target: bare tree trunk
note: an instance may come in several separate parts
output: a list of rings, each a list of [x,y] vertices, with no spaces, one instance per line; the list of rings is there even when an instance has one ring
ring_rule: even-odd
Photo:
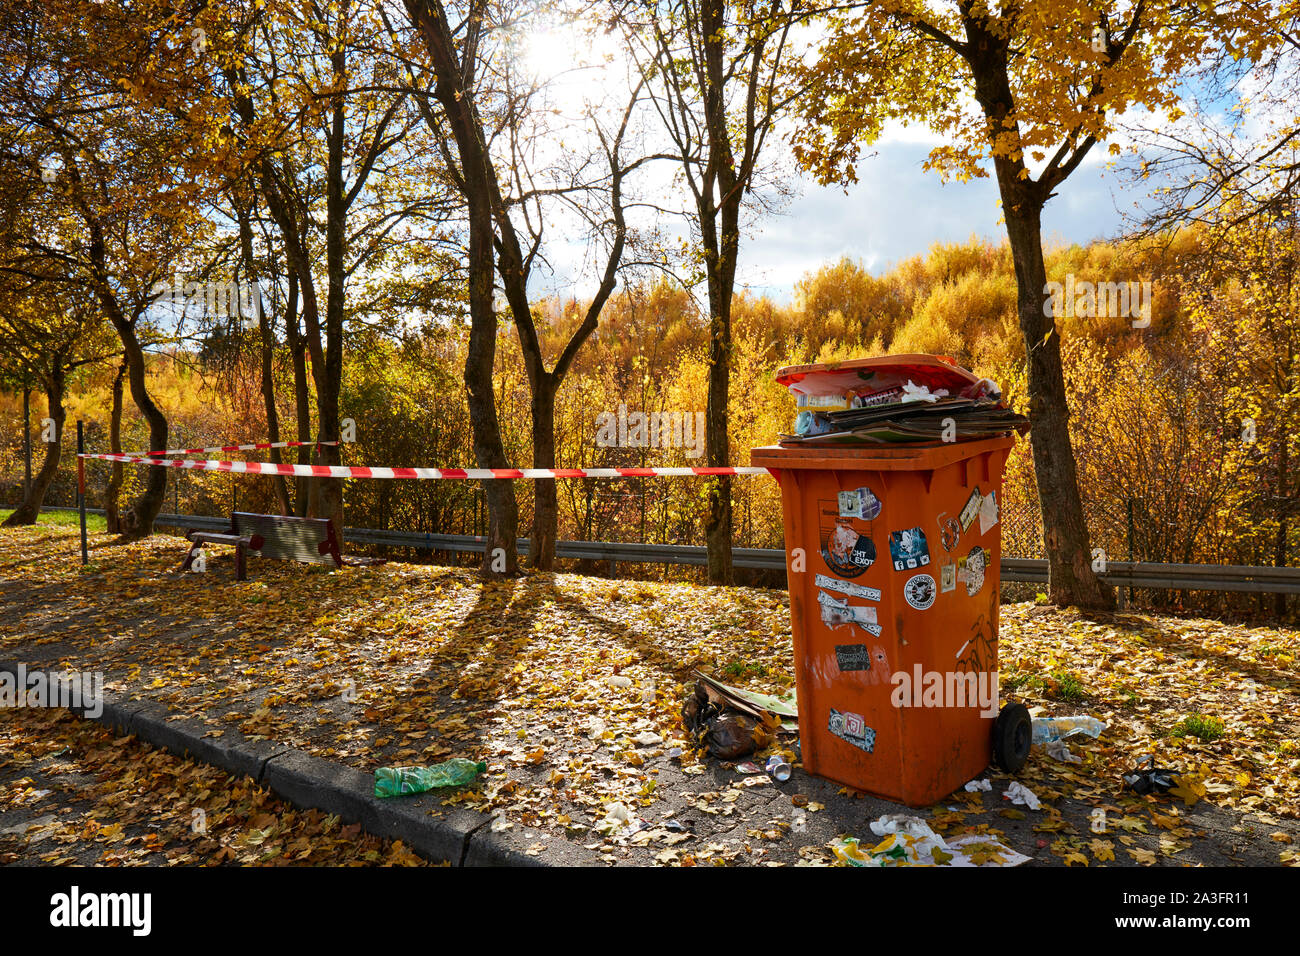
[[[492,308],[493,269],[490,211],[484,203],[482,209],[471,215],[470,246],[470,296],[471,328],[464,372],[476,463],[482,468],[507,468],[497,414],[492,379],[495,354],[496,316]],[[482,571],[486,576],[517,575],[518,506],[512,484],[505,480],[487,480],[483,483],[489,518]]]
[[[1044,315],[1046,299],[1046,273],[1041,244],[1041,233],[1038,210],[1007,203],[1004,192],[1004,213],[1017,279],[1017,304],[1021,329],[1026,343],[1031,424],[1030,438],[1049,564],[1049,600],[1055,604],[1107,609],[1114,608],[1114,591],[1104,585],[1092,570],[1088,531],[1082,508],[1075,461],[1069,433],[1068,408],[1060,350],[1060,339],[1053,318]]]
[[[257,309],[260,341],[260,385],[263,398],[266,418],[268,441],[274,443],[279,441],[279,425],[274,386],[274,331],[261,292],[254,261],[250,211],[236,201],[236,211],[238,218],[241,254],[245,281],[252,284],[256,294],[253,300]],[[272,475],[272,484],[281,514],[286,515],[291,513],[286,480],[283,475]],[[269,459],[274,464],[282,463],[280,448],[270,448]]]
[[[45,443],[45,454],[41,467],[34,478],[22,502],[3,522],[3,526],[10,527],[36,524],[45,495],[57,472],[61,456],[61,445],[66,414],[63,404],[65,373],[62,356],[57,355],[52,359],[50,374],[43,378],[48,405],[48,417],[54,421],[54,441]]]
[[[312,440],[310,393],[306,363],[306,344],[298,326],[298,280],[296,272],[291,269],[288,278],[289,285],[285,317],[286,327],[286,337],[291,356],[294,384],[294,400],[297,441],[306,443]],[[294,507],[293,513],[300,517],[305,517],[311,509],[311,490],[315,484],[312,479],[300,476],[295,479]],[[298,450],[297,461],[298,465],[310,465],[312,451],[308,445],[301,445]]]
[[[1069,428],[1069,413],[1062,366],[1059,331],[1047,305],[1049,300],[1041,237],[1041,212],[1051,190],[1030,177],[1021,154],[993,148],[993,160],[1016,277],[1018,319],[1026,347],[1030,433],[1049,567],[1049,600],[1054,604],[1113,610],[1114,590],[1104,585],[1092,569],[1088,530],[1084,519]],[[1014,102],[1007,71],[1008,50],[1006,38],[989,35],[977,20],[968,17],[965,24],[975,51],[968,59],[975,81],[975,96],[982,109],[991,143],[1016,128]]]
[[[729,270],[724,268],[728,252],[719,245],[714,217],[701,217],[706,256],[710,259],[707,269],[710,312],[710,331],[705,429],[706,456],[709,466],[720,467],[730,464],[730,453],[728,427],[732,281],[734,281],[734,266]],[[709,478],[705,532],[709,583],[726,585],[734,582],[732,551],[733,517],[731,503],[731,477]]]
[[[712,185],[700,197],[701,234],[705,247],[710,313],[710,330],[705,438],[708,465],[718,467],[731,464],[728,428],[729,416],[729,379],[732,343],[731,310],[739,244],[739,216],[745,185],[739,181],[731,144],[731,127],[725,96],[725,3],[720,0],[706,0],[700,7],[703,20],[703,55],[706,80],[704,92],[704,120],[708,130],[708,161],[716,182],[716,208]],[[732,478],[723,477],[710,481],[705,528],[709,583],[728,585],[734,583],[733,548]]]
[[[445,111],[460,158],[462,189],[468,206],[468,294],[471,325],[464,372],[476,463],[482,468],[507,468],[493,388],[493,374],[497,329],[493,295],[495,273],[493,215],[489,178],[490,162],[475,112],[473,93],[474,50],[482,25],[482,4],[477,4],[466,22],[466,56],[462,59],[441,3],[436,0],[405,0],[405,5],[424,42],[436,76],[434,95]],[[518,507],[512,483],[506,480],[483,481],[489,517],[482,571],[485,576],[514,576],[517,572]]]
[[[123,345],[128,371],[128,379],[133,400],[149,425],[149,451],[164,450],[167,446],[168,424],[166,418],[148,393],[146,380],[147,370],[143,351],[132,325],[125,322],[118,313],[119,318],[112,318]],[[153,534],[153,523],[162,506],[166,491],[167,468],[146,467],[145,488],[128,509],[120,517],[120,531],[128,539],[143,538]]]
[[[112,387],[112,404],[109,429],[110,451],[114,454],[121,454],[121,420],[123,403],[124,380],[127,370],[127,363],[124,357],[115,375]],[[113,461],[105,496],[106,523],[107,531],[112,534],[122,533],[119,505],[119,496],[124,477],[124,464]]]
[[[259,316],[261,339],[261,388],[264,400],[269,443],[280,442],[280,431],[274,384],[274,336],[266,310],[262,309]],[[271,479],[281,515],[290,515],[292,511],[285,475],[274,475]],[[270,462],[279,465],[282,461],[281,449],[270,448]]]
[[[346,206],[343,193],[342,158],[347,146],[344,101],[338,97],[331,110],[328,144],[326,247],[327,292],[326,300],[324,368],[312,365],[316,383],[319,441],[339,442],[340,436],[340,404],[343,364],[343,334],[346,270]],[[319,516],[331,518],[341,535],[343,527],[343,480],[334,478],[319,479]],[[336,444],[319,446],[318,465],[338,465],[341,461],[341,448]],[[346,75],[344,50],[341,43],[332,57],[334,75],[341,83]]]
[[[149,451],[161,451],[167,448],[168,426],[167,419],[148,394],[145,356],[135,329],[138,314],[128,319],[110,281],[102,225],[88,213],[84,215],[90,234],[88,255],[94,274],[96,295],[103,311],[116,331],[123,346],[123,360],[127,366],[127,375],[132,398],[149,426]],[[153,533],[153,524],[165,498],[168,469],[156,466],[145,467],[145,488],[127,511],[120,515],[120,528],[123,536],[131,540],[147,537]]]

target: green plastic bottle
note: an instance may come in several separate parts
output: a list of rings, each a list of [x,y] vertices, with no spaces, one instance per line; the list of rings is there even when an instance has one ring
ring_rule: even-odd
[[[381,768],[376,771],[374,792],[376,797],[389,797],[416,794],[443,787],[461,786],[469,783],[488,768],[485,762],[477,762],[462,758],[453,758],[428,767],[397,767]]]

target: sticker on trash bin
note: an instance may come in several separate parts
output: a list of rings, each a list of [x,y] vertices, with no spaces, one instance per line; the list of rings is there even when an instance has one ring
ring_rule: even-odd
[[[847,600],[838,600],[823,592],[819,592],[818,600],[821,607],[821,619],[828,628],[837,629],[846,626],[856,626],[873,636],[879,637],[882,631],[877,622],[877,608],[849,604]]]
[[[894,570],[910,570],[928,565],[931,560],[925,535],[921,528],[915,527],[910,529],[891,532],[889,538],[889,548]]]
[[[839,516],[864,520],[872,520],[879,516],[882,509],[882,502],[867,486],[852,490],[838,492]]]
[[[842,672],[871,670],[871,655],[866,645],[862,644],[854,644],[852,645],[835,645],[835,651],[838,668]]]
[[[850,519],[840,519],[828,535],[822,554],[827,566],[839,574],[849,577],[855,577],[861,574],[874,563],[876,556],[876,547],[870,538],[861,534],[851,526]]]
[[[940,531],[940,542],[945,551],[952,552],[959,542],[961,529],[957,519],[950,517],[945,517],[946,513],[941,513],[936,520]]]
[[[877,602],[881,601],[882,593],[879,589],[869,587],[829,577],[820,573],[815,575],[815,583],[817,587]]]
[[[940,566],[940,592],[945,593],[955,590],[957,581],[957,564],[950,562]]]
[[[874,729],[866,727],[864,718],[860,715],[848,712],[843,713],[831,708],[828,728],[830,733],[869,753],[873,752],[876,733]]]
[[[967,532],[978,513],[982,502],[980,491],[978,486],[976,486],[960,512],[960,526],[962,533]]]
[[[982,500],[979,508],[980,534],[982,535],[998,523],[998,505],[995,491],[990,491]]]
[[[929,574],[918,574],[909,579],[904,586],[904,595],[909,605],[918,610],[925,610],[933,605],[936,595],[935,579]]]
[[[964,557],[959,559],[957,576],[965,585],[968,596],[973,596],[979,592],[983,585],[988,561],[988,555],[981,546],[976,546]]]

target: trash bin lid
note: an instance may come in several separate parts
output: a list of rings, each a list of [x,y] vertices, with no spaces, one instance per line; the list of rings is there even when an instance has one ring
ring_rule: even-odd
[[[841,394],[848,390],[880,379],[882,385],[894,384],[894,379],[909,380],[933,390],[946,389],[953,394],[980,380],[979,376],[957,364],[952,357],[923,353],[910,353],[882,356],[831,363],[788,366],[777,370],[776,381],[793,392],[814,395]]]

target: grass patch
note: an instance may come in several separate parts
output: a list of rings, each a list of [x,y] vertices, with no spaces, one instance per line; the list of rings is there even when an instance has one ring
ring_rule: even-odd
[[[1060,701],[1071,703],[1079,703],[1087,697],[1087,693],[1082,682],[1076,673],[1062,670],[1056,670],[1051,673],[1045,683],[1045,692],[1047,696]]]
[[[1017,691],[1022,687],[1032,683],[1033,680],[1032,675],[1022,671],[1001,674],[1001,683],[1003,687],[1012,692]]]
[[[750,677],[764,677],[768,675],[769,669],[766,665],[750,662],[733,661],[720,669],[723,675],[735,679],[744,679]]]
[[[1217,717],[1198,715],[1187,715],[1171,732],[1173,737],[1195,737],[1204,742],[1210,742],[1221,738],[1225,732],[1225,723]]]
[[[41,513],[37,522],[38,526],[70,527],[75,529],[79,527],[79,514],[75,511],[47,511]],[[87,525],[88,533],[106,533],[106,519],[104,515],[87,514]],[[0,509],[0,522],[4,521],[12,514],[14,509]]]
[[[1121,698],[1121,702],[1123,706],[1132,707],[1137,705],[1141,700],[1140,695],[1128,685],[1120,685],[1116,689]]]

